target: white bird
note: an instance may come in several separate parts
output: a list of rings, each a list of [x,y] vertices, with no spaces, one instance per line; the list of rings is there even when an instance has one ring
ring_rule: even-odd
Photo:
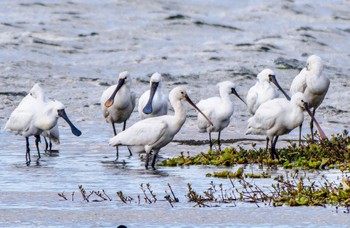
[[[167,113],[168,107],[168,100],[167,96],[163,93],[162,88],[162,78],[161,74],[157,73],[155,73],[151,76],[150,81],[150,90],[148,90],[142,94],[139,100],[138,109],[139,114],[141,119],[145,119],[146,118],[159,116],[168,114]]]
[[[290,94],[292,95],[298,92],[303,92],[308,103],[310,108],[312,108],[312,113],[314,117],[316,110],[320,105],[323,101],[328,90],[330,84],[330,80],[326,76],[322,75],[323,65],[322,60],[319,56],[315,55],[311,55],[307,60],[307,64],[306,68],[303,68],[301,72],[295,77],[291,85],[290,90]],[[312,140],[314,139],[313,126],[313,118],[310,122],[310,127]],[[299,143],[301,140],[301,130],[302,122],[299,129]]]
[[[260,72],[257,76],[258,81],[257,81],[255,85],[250,88],[247,94],[246,100],[247,102],[247,107],[250,114],[254,115],[259,106],[263,103],[269,100],[271,100],[279,97],[280,94],[276,88],[272,86],[271,82],[277,86],[281,91],[281,89],[275,77],[275,75],[273,71],[269,69],[264,69],[264,70]]]
[[[135,105],[135,93],[130,90],[131,79],[128,72],[124,71],[119,74],[119,79],[117,85],[110,86],[109,88],[104,91],[101,97],[101,106],[103,115],[108,123],[112,124],[114,135],[118,135],[115,128],[115,123],[123,123],[123,132],[126,127],[126,122],[129,118],[134,109]],[[116,149],[116,161],[118,158],[119,154],[117,146]],[[129,149],[130,155],[132,155],[131,151]]]
[[[209,136],[210,150],[212,147],[211,132],[218,132],[218,142],[219,150],[221,150],[221,146],[220,137],[221,131],[229,125],[231,117],[233,113],[234,109],[230,94],[235,94],[241,101],[245,103],[243,99],[238,95],[235,89],[235,84],[229,81],[225,81],[217,84],[219,88],[220,97],[212,97],[201,101],[197,103],[197,107],[214,123],[211,126],[202,114],[198,113],[197,120],[197,124],[200,132],[208,132]]]
[[[300,92],[293,95],[290,101],[284,98],[277,98],[266,102],[260,105],[255,114],[255,115],[248,119],[248,128],[245,134],[266,135],[266,141],[267,139],[266,148],[266,152],[268,149],[269,140],[271,140],[271,150],[270,155],[272,159],[279,158],[278,154],[275,149],[276,143],[280,135],[288,134],[292,130],[297,127],[303,122],[304,116],[303,112],[305,109],[308,113],[314,120],[322,138],[327,138],[308,108],[308,104],[307,103],[304,95]]]
[[[154,153],[152,163],[152,168],[155,169],[154,165],[155,165],[156,158],[160,149],[168,144],[182,127],[186,119],[186,112],[181,101],[185,100],[191,104],[196,109],[204,115],[189,98],[184,87],[179,86],[172,90],[169,95],[170,102],[175,111],[174,115],[166,115],[144,119],[135,123],[135,124],[130,127],[116,136],[110,139],[109,144],[113,146],[120,145],[126,145],[136,149],[139,151],[145,151],[146,153],[145,167],[148,168],[149,156],[152,150]],[[206,120],[211,123],[209,119]]]
[[[52,148],[52,142],[54,142],[56,144],[60,144],[58,124],[57,123],[54,127],[47,131],[43,131],[41,135],[44,137],[45,143],[45,151],[49,150],[48,149],[48,147],[51,152]],[[48,99],[44,91],[38,82],[32,88],[30,91],[31,96],[39,101],[46,102],[48,102]],[[46,138],[49,138],[49,142],[48,143]]]
[[[34,135],[36,139],[35,141],[38,154],[37,163],[41,157],[39,148],[38,144],[40,140],[40,135],[43,131],[47,131],[53,128],[57,123],[57,118],[62,117],[70,125],[72,133],[77,136],[81,136],[81,133],[71,122],[67,116],[64,109],[64,105],[60,102],[55,100],[44,101],[44,97],[40,97],[44,94],[40,86],[37,83],[32,89],[30,93],[24,97],[16,109],[11,113],[10,117],[5,126],[5,129],[9,131],[14,131],[14,132],[23,136],[26,138],[26,162],[28,166],[31,161],[30,155],[29,140],[30,136]]]

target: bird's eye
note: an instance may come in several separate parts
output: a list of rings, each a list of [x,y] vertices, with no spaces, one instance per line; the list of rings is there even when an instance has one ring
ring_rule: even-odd
[[[300,101],[304,103],[304,100],[302,100]]]
[[[184,93],[182,90],[181,92],[182,96]]]
[[[125,81],[127,78],[128,77],[125,77]]]

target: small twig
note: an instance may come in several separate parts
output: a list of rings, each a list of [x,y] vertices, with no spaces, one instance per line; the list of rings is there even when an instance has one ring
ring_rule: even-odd
[[[107,197],[109,201],[112,201],[112,198],[109,197],[104,190],[102,190],[103,194]]]
[[[119,198],[120,198],[123,203],[127,204],[126,199],[123,194],[122,191],[118,191],[117,194]]]
[[[101,192],[99,191],[95,192],[97,191],[93,191],[95,195],[96,195],[104,200],[104,201],[108,199],[107,198],[103,196]]]
[[[143,184],[140,185],[140,186],[143,192],[144,196],[145,202],[151,204],[152,202],[148,197],[145,190],[143,186]]]
[[[79,185],[79,188],[81,193],[84,200],[84,201],[89,202],[89,201],[86,195],[86,192],[82,185]]]
[[[172,203],[172,201],[169,194],[165,191],[166,195],[164,197],[168,202],[170,204],[172,208],[174,207]]]
[[[64,192],[60,193],[58,193],[58,196],[62,197],[64,200],[67,200],[67,198],[64,194]]]
[[[154,195],[153,192],[150,188],[150,184],[148,183],[147,182],[146,186],[150,193],[153,198],[154,202],[154,204],[157,200],[155,193]]]
[[[172,200],[175,202],[179,202],[179,200],[175,195],[169,183],[168,182],[168,186],[171,192],[171,194],[172,194],[174,199]]]

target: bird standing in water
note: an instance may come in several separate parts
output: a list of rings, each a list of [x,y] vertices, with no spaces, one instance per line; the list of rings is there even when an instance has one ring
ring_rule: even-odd
[[[281,135],[287,134],[302,123],[304,119],[303,111],[306,110],[308,113],[314,120],[319,131],[321,138],[325,139],[327,138],[308,108],[308,104],[305,100],[305,95],[299,92],[292,96],[290,101],[284,98],[279,98],[268,101],[260,105],[255,114],[248,121],[248,125],[247,129],[246,134],[262,135],[266,135],[266,151],[268,151],[269,140],[271,143],[271,148],[270,155],[272,159],[279,158],[279,156],[275,149],[278,138]]]
[[[217,84],[219,88],[220,97],[212,97],[201,101],[197,103],[197,107],[214,123],[211,126],[209,123],[201,113],[198,113],[197,120],[197,124],[200,132],[208,132],[209,136],[210,150],[212,148],[211,132],[218,132],[218,146],[221,151],[221,144],[220,139],[221,131],[229,125],[231,117],[233,113],[234,109],[231,97],[231,94],[233,94],[239,98],[244,104],[245,102],[236,92],[234,83],[227,81],[222,82]]]
[[[205,116],[196,106],[187,95],[185,88],[180,86],[173,89],[169,95],[170,102],[175,111],[174,115],[166,115],[144,119],[137,122],[127,129],[109,140],[109,144],[113,146],[121,145],[125,145],[139,152],[146,151],[145,168],[148,169],[149,157],[152,150],[153,150],[153,157],[151,165],[154,170],[155,168],[155,162],[160,149],[168,144],[174,137],[182,127],[186,119],[186,113],[181,100],[185,100],[196,109]],[[212,124],[210,120],[207,117],[207,121]]]
[[[45,98],[45,94],[39,84],[35,84],[31,90],[29,94],[24,97],[16,109],[11,113],[10,117],[5,126],[6,130],[12,131],[25,137],[26,141],[26,162],[28,166],[31,161],[29,143],[29,137],[34,135],[36,139],[35,141],[38,154],[37,163],[41,158],[38,144],[40,141],[40,136],[44,131],[48,131],[57,125],[57,121],[60,116],[68,123],[71,128],[72,133],[76,136],[80,136],[81,132],[73,125],[66,114],[65,110],[65,106],[60,102],[56,100],[48,100]]]
[[[131,81],[129,73],[126,71],[119,73],[119,79],[117,85],[110,86],[109,88],[104,91],[101,97],[101,107],[103,115],[108,123],[112,125],[114,135],[118,135],[117,134],[115,126],[115,123],[123,123],[123,132],[126,127],[126,122],[129,118],[134,109],[135,105],[135,93],[130,90],[130,85]],[[116,161],[119,155],[118,145],[116,148]],[[132,155],[131,151],[128,152]]]

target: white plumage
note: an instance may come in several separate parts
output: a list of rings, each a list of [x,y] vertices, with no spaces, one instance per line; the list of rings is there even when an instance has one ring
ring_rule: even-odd
[[[111,86],[104,91],[101,97],[101,107],[103,115],[107,122],[111,124],[113,129],[114,135],[118,135],[115,128],[115,123],[123,123],[123,131],[126,127],[126,122],[129,118],[133,111],[135,106],[135,93],[130,90],[131,79],[129,73],[126,71],[119,73],[118,84]],[[118,147],[116,147],[116,159],[118,159]],[[131,156],[133,154],[129,151]]]
[[[269,140],[271,140],[271,158],[278,158],[278,155],[275,149],[276,143],[280,135],[288,134],[292,130],[297,127],[303,122],[304,116],[303,111],[306,109],[311,116],[310,110],[309,112],[308,107],[305,97],[302,93],[298,92],[292,96],[290,101],[284,98],[279,98],[268,101],[260,105],[255,114],[255,115],[248,120],[248,128],[246,134],[262,135],[266,135],[267,139],[266,150],[268,149]],[[317,123],[320,132],[323,133],[322,137],[325,137],[324,133]]]
[[[47,100],[43,91],[39,84],[35,84],[28,95],[26,95],[15,110],[11,113],[10,117],[5,126],[5,130],[12,131],[25,137],[26,139],[27,150],[26,151],[26,161],[29,166],[30,160],[31,162],[30,155],[29,141],[28,137],[34,135],[36,138],[36,145],[39,157],[38,160],[40,159],[40,153],[38,143],[40,140],[40,136],[44,131],[48,131],[54,127],[57,123],[58,118],[61,117],[67,121],[71,128],[73,134],[78,136],[82,133],[70,122],[64,110],[64,106],[61,102],[54,100]]]
[[[304,93],[305,98],[309,105],[309,107],[313,109],[312,112],[314,116],[316,111],[316,110],[320,105],[323,101],[330,85],[330,81],[327,77],[322,74],[323,66],[322,60],[319,56],[315,55],[311,55],[307,60],[307,64],[306,68],[303,68],[301,72],[295,77],[291,85],[290,90],[291,95],[292,95],[298,92]],[[311,135],[313,140],[313,120],[311,119],[310,125]],[[300,125],[299,140],[301,139],[301,127]]]
[[[279,97],[279,93],[277,89],[271,84],[272,82],[272,76],[274,76],[275,75],[273,71],[269,69],[264,69],[264,70],[260,72],[257,76],[258,81],[257,81],[255,85],[250,88],[247,94],[246,100],[247,102],[247,106],[248,110],[251,115],[254,115],[256,111],[262,103],[276,98]]]
[[[164,115],[166,115],[168,110],[168,98],[164,93],[162,90],[162,78],[161,74],[157,73],[155,73],[151,76],[150,81],[150,89],[143,93],[139,99],[138,110],[141,119],[142,119]]]
[[[221,131],[229,125],[231,117],[233,113],[234,109],[232,101],[231,94],[234,94],[241,100],[245,103],[237,93],[235,89],[235,84],[229,81],[225,81],[217,84],[219,88],[220,97],[212,97],[201,101],[197,103],[197,107],[214,123],[211,126],[206,119],[199,112],[197,118],[197,124],[200,132],[209,132],[209,137],[210,149],[212,149],[211,132],[218,132],[218,141],[219,149],[221,149],[220,137]]]
[[[176,87],[170,92],[169,96],[170,102],[173,107],[175,112],[174,115],[165,115],[141,120],[116,136],[110,139],[109,144],[113,146],[120,145],[132,146],[130,147],[140,149],[146,152],[146,156],[145,167],[148,168],[149,155],[153,149],[153,154],[152,167],[154,168],[157,155],[160,149],[168,144],[182,127],[186,119],[186,112],[181,101],[186,100],[198,110],[198,109],[189,98],[184,87]]]

